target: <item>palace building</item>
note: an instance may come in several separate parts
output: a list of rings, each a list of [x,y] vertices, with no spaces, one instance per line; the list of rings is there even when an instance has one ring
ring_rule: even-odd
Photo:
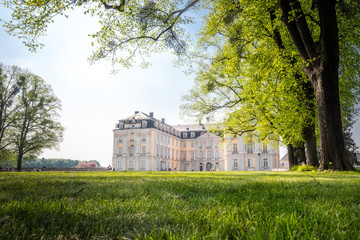
[[[160,120],[154,118],[154,114],[150,111],[149,115],[142,112],[136,111],[134,115],[119,121],[115,126],[114,132],[113,155],[112,161],[114,170],[119,171],[190,171],[209,171],[213,170],[220,171],[269,171],[279,168],[279,149],[278,142],[273,141],[260,143],[258,142],[246,143],[242,137],[225,137],[224,141],[218,136],[208,131],[206,125],[200,124],[171,126],[166,123],[164,117]]]

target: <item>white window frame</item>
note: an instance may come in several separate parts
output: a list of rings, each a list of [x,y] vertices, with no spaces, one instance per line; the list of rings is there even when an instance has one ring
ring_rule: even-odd
[[[269,159],[267,158],[263,158],[263,167],[265,168],[269,168]]]
[[[233,168],[238,168],[239,167],[239,163],[238,159],[233,159]]]

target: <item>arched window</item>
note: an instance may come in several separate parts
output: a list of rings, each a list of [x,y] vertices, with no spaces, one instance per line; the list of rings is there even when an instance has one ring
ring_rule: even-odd
[[[142,128],[146,128],[147,126],[147,121],[143,120],[142,123]]]

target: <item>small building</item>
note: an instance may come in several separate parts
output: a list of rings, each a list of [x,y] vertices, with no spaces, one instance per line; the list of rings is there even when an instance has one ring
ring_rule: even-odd
[[[282,169],[286,169],[289,170],[289,164],[288,153],[287,153],[281,158],[280,163],[280,167],[278,168]]]
[[[121,120],[115,125],[113,143],[113,156],[112,160],[113,168],[117,171],[188,171],[270,171],[274,169],[280,168],[279,153],[279,145],[277,141],[246,143],[243,137],[225,137],[224,142],[221,137],[208,131],[207,126],[203,124],[181,125],[168,125],[165,121],[165,117],[160,120],[154,118],[154,113],[146,114],[142,112],[136,111],[135,114]]]

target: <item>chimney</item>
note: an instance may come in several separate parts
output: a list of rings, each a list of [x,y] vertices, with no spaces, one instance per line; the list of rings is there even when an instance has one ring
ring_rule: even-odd
[[[165,123],[165,118],[161,118],[161,122],[164,123]]]
[[[139,113],[139,111],[135,111],[135,114]]]
[[[151,113],[149,114],[152,119],[154,115],[154,113],[153,112],[149,112]]]

